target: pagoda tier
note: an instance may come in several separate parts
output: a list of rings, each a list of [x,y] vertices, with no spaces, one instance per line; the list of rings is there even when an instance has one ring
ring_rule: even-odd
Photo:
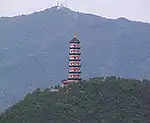
[[[69,73],[69,79],[80,79],[81,76],[80,73]]]
[[[81,53],[69,53],[69,55],[81,55]]]
[[[80,51],[79,49],[70,49],[70,54],[72,53],[74,53],[72,54],[77,53],[77,54],[81,52]]]
[[[66,86],[70,83],[74,82],[78,82],[82,80],[77,80],[73,79],[75,80],[64,80],[63,82],[63,86],[66,85]]]
[[[70,49],[70,54],[69,52],[70,57],[72,55],[81,55],[80,49]]]
[[[75,48],[74,47],[70,47],[70,49],[81,49],[79,47]]]
[[[80,67],[69,67],[69,72],[80,72]]]
[[[70,43],[70,48],[69,46],[70,50],[73,49],[74,50],[75,49],[80,50],[81,48],[80,49],[80,44],[79,43],[75,44],[77,43]]]
[[[80,61],[70,61],[69,64],[70,67],[81,67]]]

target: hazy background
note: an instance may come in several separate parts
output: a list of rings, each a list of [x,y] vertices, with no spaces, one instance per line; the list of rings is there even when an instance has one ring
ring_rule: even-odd
[[[125,17],[131,20],[135,20],[147,22],[150,22],[150,0],[68,0],[68,7],[72,9],[77,11],[84,12],[92,13],[105,17],[112,18]],[[65,0],[0,0],[0,16],[11,16],[28,13],[33,13],[33,12],[42,10],[49,7],[56,5],[56,2],[59,1],[65,4]]]

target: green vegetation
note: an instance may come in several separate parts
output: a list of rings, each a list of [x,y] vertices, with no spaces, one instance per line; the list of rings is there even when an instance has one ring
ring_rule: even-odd
[[[80,83],[73,84],[68,87],[60,88],[59,86],[59,92],[50,92],[48,88],[43,91],[39,89],[32,93],[33,94],[28,94],[24,99],[24,100],[19,102],[8,109],[4,113],[0,115],[0,123],[150,123],[150,81],[146,80],[141,81],[133,79],[128,79],[113,77],[109,77],[105,78],[101,77],[97,77],[84,82]]]

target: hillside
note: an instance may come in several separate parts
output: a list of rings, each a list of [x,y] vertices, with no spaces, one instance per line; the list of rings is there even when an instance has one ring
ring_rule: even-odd
[[[70,87],[63,88],[59,88],[59,92],[50,92],[48,88],[43,91],[39,89],[32,93],[33,94],[28,94],[23,101],[21,101],[8,109],[4,113],[0,115],[0,123],[18,123],[16,122],[23,123],[64,123],[149,123],[150,121],[150,81],[146,80],[142,81],[131,79],[127,79],[112,77],[107,77],[106,79],[98,78],[94,78],[89,80],[82,83],[74,84],[70,85]]]
[[[114,19],[116,20],[102,18],[94,15],[75,12],[67,8],[56,9],[58,7],[53,7],[44,11],[34,13],[30,15],[25,15],[13,17],[6,17],[0,18],[0,110],[4,109],[9,105],[23,98],[26,93],[39,87],[44,88],[52,84],[54,85],[59,83],[67,77],[68,57],[68,42],[72,39],[74,32],[78,32],[78,38],[80,39],[82,47],[82,71],[84,79],[101,75],[102,76],[110,76],[112,75],[133,78],[150,78],[150,69],[150,56],[150,24],[130,21],[124,18]]]

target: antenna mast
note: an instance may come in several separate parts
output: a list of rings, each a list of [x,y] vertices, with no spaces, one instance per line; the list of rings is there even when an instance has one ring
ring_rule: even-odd
[[[57,7],[59,7],[59,1],[57,1]]]
[[[66,9],[68,6],[68,1],[66,0]]]

